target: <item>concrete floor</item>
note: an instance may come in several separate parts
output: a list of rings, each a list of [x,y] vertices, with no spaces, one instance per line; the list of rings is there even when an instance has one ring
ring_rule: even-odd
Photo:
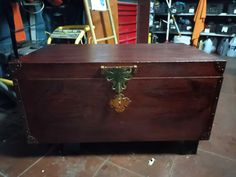
[[[8,109],[11,105],[0,99],[0,172],[0,176],[7,177],[16,177],[20,176],[27,177],[116,177],[205,177],[236,177],[236,58],[232,59],[228,59],[227,67],[218,106],[210,141],[204,141],[200,142],[197,155],[183,155],[164,153],[165,154],[153,153],[138,153],[130,151],[118,154],[114,153],[110,154],[110,151],[102,150],[101,153],[90,153],[82,150],[79,152],[71,151],[71,153],[61,152],[60,148],[56,145],[52,146],[46,145],[25,145],[22,130],[22,120],[20,120],[17,109]],[[148,161],[153,158],[156,160],[152,166],[148,166]],[[96,150],[96,145],[89,145],[94,147]],[[79,146],[73,146],[74,149]]]

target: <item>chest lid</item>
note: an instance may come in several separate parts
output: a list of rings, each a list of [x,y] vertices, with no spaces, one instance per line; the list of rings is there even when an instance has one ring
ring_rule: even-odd
[[[130,63],[137,62],[135,63],[164,62],[208,62],[221,61],[215,56],[203,53],[203,52],[190,46],[179,44],[138,44],[134,45],[130,44],[126,45],[125,44],[119,45],[106,45],[100,44],[102,45],[50,45],[28,55],[21,58],[21,63],[122,63]]]
[[[100,67],[105,66],[111,67],[118,66],[137,66],[138,70],[134,77],[169,77],[214,76],[222,76],[225,65],[225,60],[220,59],[213,55],[206,54],[193,47],[181,44],[143,44],[127,45],[121,44],[123,45],[50,45],[26,56],[20,58],[21,68],[21,73],[22,77],[27,78],[39,77],[42,78],[101,78],[101,72]],[[18,63],[12,62],[13,66]]]

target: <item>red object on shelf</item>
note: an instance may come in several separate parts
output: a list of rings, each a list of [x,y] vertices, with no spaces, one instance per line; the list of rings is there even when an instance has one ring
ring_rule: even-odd
[[[63,2],[62,0],[48,0],[52,5],[56,6],[60,6]]]
[[[119,43],[122,44],[135,44],[137,40],[137,4],[131,3],[126,3],[118,2],[118,13],[119,31]]]

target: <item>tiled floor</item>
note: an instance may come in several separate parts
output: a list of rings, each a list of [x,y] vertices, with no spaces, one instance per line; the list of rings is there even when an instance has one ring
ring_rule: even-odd
[[[70,153],[62,152],[58,146],[40,145],[27,145],[24,143],[21,124],[15,122],[21,122],[17,113],[17,109],[5,109],[11,105],[0,103],[0,176],[7,177],[16,177],[20,176],[25,177],[99,177],[191,177],[236,177],[236,58],[232,59],[228,59],[227,69],[225,73],[225,78],[222,89],[210,141],[202,141],[200,143],[197,155],[186,155],[150,153],[140,153],[130,152],[117,154],[103,153],[107,151],[102,149],[102,153],[83,153],[83,150],[76,152],[79,146],[74,145],[74,149],[65,147],[64,149],[70,149]],[[154,165],[149,166],[147,162],[153,158],[155,159]]]

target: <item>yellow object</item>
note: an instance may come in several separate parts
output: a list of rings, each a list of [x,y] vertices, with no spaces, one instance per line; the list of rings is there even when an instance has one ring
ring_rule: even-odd
[[[107,81],[112,83],[112,90],[114,90],[116,94],[115,98],[110,101],[110,104],[111,108],[114,108],[116,112],[123,112],[130,103],[132,101],[127,97],[125,97],[122,93],[126,88],[127,81],[131,79],[133,75],[137,70],[137,65],[125,66],[103,66],[102,64],[101,68],[101,72],[105,77]]]
[[[153,34],[149,33],[148,38],[148,44],[151,44],[152,42],[152,35]]]
[[[111,108],[114,108],[116,112],[120,113],[125,111],[125,110],[131,102],[131,101],[127,96],[126,98],[123,94],[119,94],[115,96],[115,98],[110,101],[110,104]]]
[[[82,43],[82,38],[85,37],[85,33],[89,31],[90,31],[90,27],[87,25],[68,25],[66,26],[60,26],[55,29],[51,35],[50,33],[48,40],[47,39],[47,44],[51,44],[53,38],[54,39],[75,39],[75,42],[73,43],[77,44]]]
[[[193,32],[192,37],[193,46],[197,47],[199,38],[200,37],[200,33],[204,30],[204,26],[206,17],[206,10],[207,4],[207,0],[199,0],[198,6],[194,17],[195,24]]]
[[[13,81],[7,79],[1,78],[0,77],[0,82],[1,82],[8,86],[13,86]]]

